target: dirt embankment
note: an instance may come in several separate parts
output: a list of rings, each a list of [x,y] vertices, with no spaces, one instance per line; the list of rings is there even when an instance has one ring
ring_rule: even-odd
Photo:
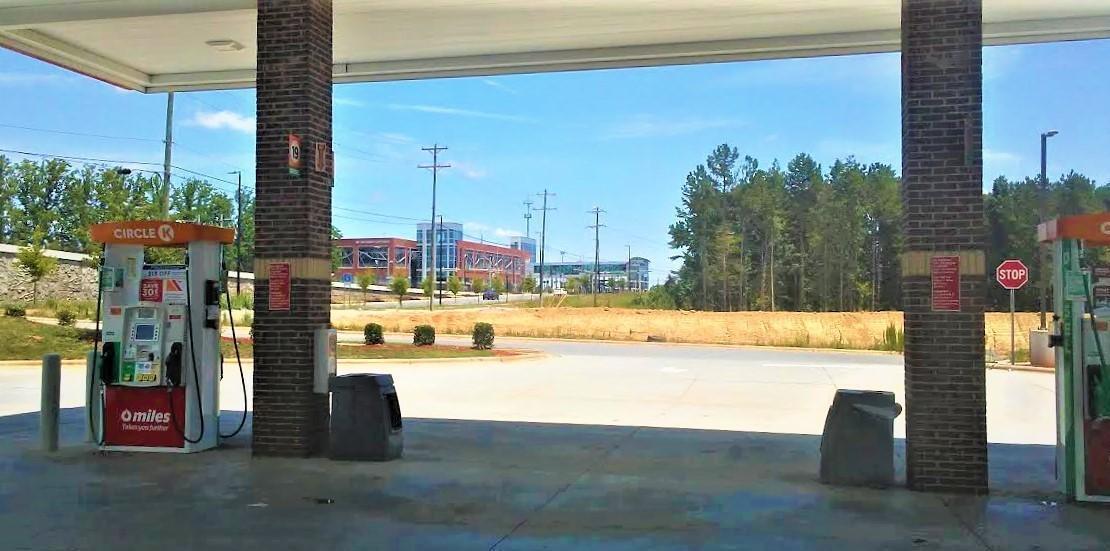
[[[361,330],[367,322],[381,323],[387,332],[408,332],[417,324],[432,324],[440,334],[469,334],[475,321],[493,323],[498,335],[645,341],[651,338],[670,342],[871,349],[880,347],[887,326],[903,327],[902,312],[812,313],[782,312],[704,312],[598,308],[529,309],[492,307],[480,309],[443,310],[434,312],[407,310],[357,311],[332,311],[332,322],[341,329]],[[989,312],[986,316],[986,345],[988,350],[1001,354],[1009,354],[1009,314]],[[1017,317],[1017,348],[1028,348],[1028,330],[1038,322],[1036,313],[1020,313]]]

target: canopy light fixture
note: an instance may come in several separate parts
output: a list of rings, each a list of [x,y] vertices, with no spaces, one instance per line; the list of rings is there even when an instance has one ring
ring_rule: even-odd
[[[206,45],[207,45],[221,52],[231,52],[243,50],[244,45],[234,40],[226,39],[222,39],[220,40],[212,40],[206,41]]]

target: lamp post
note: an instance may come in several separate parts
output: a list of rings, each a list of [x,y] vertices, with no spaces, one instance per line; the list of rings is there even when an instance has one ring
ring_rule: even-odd
[[[236,202],[237,208],[235,246],[236,250],[236,268],[237,272],[236,283],[236,293],[238,296],[241,292],[240,284],[242,271],[241,261],[242,261],[241,239],[242,231],[242,171],[237,170],[227,173],[237,175],[237,189]]]
[[[1047,139],[1057,135],[1058,131],[1050,130],[1040,134],[1040,167],[1039,222],[1044,223],[1047,217],[1048,183],[1047,178]],[[1048,277],[1049,270],[1048,247],[1044,244],[1040,244],[1040,305],[1039,330],[1047,329],[1046,321]]]

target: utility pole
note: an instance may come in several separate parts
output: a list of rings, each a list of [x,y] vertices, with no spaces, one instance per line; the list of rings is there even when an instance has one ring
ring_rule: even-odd
[[[432,208],[430,230],[431,228],[431,236],[428,240],[431,251],[430,258],[430,266],[425,265],[425,277],[429,277],[429,274],[436,278],[438,284],[438,266],[436,263],[436,253],[438,237],[438,232],[436,226],[436,194],[438,170],[442,168],[448,168],[452,165],[447,164],[441,165],[438,162],[438,152],[447,150],[447,147],[440,147],[437,143],[430,147],[420,148],[424,151],[433,153],[433,163],[430,165],[418,165],[418,168],[431,169],[433,175],[432,198]],[[433,298],[430,294],[429,299],[429,311],[433,310]]]
[[[442,300],[443,290],[439,275],[439,271],[437,268],[436,273],[437,271],[436,282],[434,287],[438,292],[438,302],[441,307],[442,305]],[[444,224],[442,215],[439,215],[439,229],[442,230]],[[457,249],[456,252],[457,255]]]
[[[626,287],[626,290],[631,290],[631,251],[630,244],[626,244],[626,248],[628,252],[627,256],[626,273],[626,279],[625,283]]]
[[[545,259],[546,218],[548,210],[557,210],[553,207],[549,208],[547,204],[548,197],[554,197],[555,193],[549,193],[545,188],[542,194],[537,194],[537,196],[542,196],[542,207],[539,209],[534,209],[542,212],[541,219],[541,242],[539,252],[540,270],[539,303],[541,309],[543,306],[544,269]]]
[[[529,199],[523,202],[526,208],[525,207],[524,219],[526,223],[526,237],[530,238],[530,221],[533,216],[531,212],[533,210],[531,206],[535,203]]]
[[[168,92],[167,96],[167,100],[164,147],[163,179],[161,203],[161,213],[164,218],[168,218],[169,210],[171,168],[172,160],[172,143],[174,92]]]
[[[599,248],[599,229],[605,226],[600,223],[600,214],[607,212],[597,207],[588,212],[595,214],[595,224],[586,227],[595,229],[595,246],[594,269],[593,302],[593,306],[597,307],[597,295],[600,291],[600,285]]]
[[[238,170],[227,173],[230,174],[236,174],[238,177],[237,181],[236,204],[237,208],[236,227],[235,245],[236,251],[236,268],[237,272],[236,283],[236,295],[241,295],[242,259],[241,237],[242,233],[242,171]]]

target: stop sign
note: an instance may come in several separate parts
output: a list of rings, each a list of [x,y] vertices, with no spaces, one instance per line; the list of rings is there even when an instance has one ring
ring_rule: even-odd
[[[1029,278],[1028,273],[1028,269],[1019,259],[1010,259],[1002,261],[996,270],[996,278],[999,284],[1006,289],[1013,290],[1019,289],[1027,283]]]

